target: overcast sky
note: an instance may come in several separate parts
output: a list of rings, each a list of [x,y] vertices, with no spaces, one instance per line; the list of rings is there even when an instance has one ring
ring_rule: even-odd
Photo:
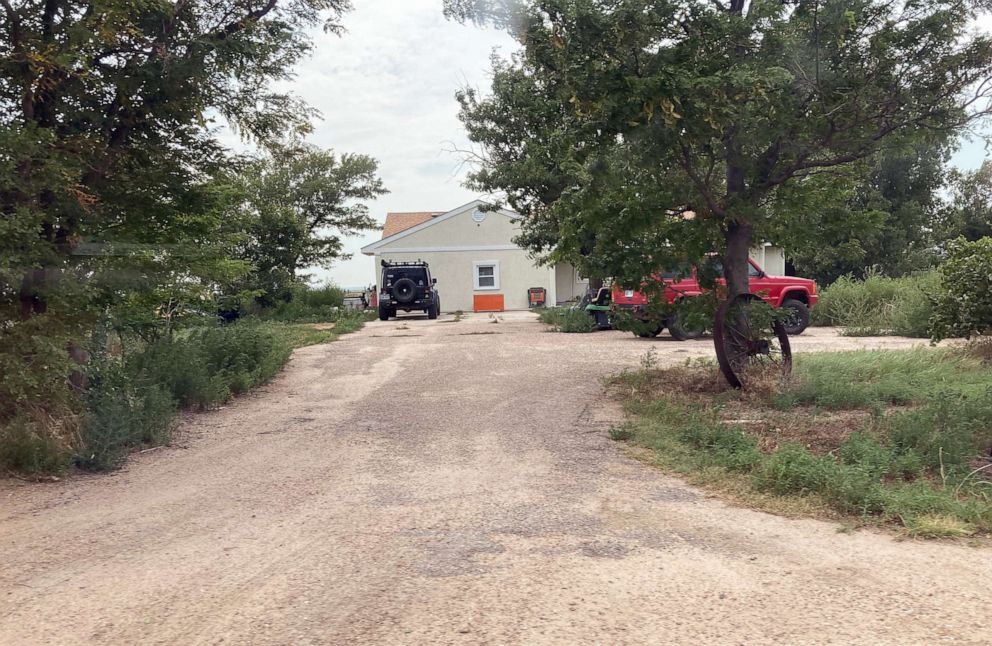
[[[444,20],[441,0],[359,0],[343,20],[347,32],[341,37],[317,34],[313,55],[298,67],[292,90],[324,115],[308,140],[321,147],[371,155],[380,162],[380,175],[390,193],[369,204],[372,213],[380,223],[390,211],[446,211],[480,197],[461,186],[466,172],[460,155],[448,151],[469,146],[457,117],[456,91],[467,84],[487,91],[490,86],[490,56],[494,49],[508,56],[517,46],[505,33]],[[376,281],[372,258],[360,254],[360,247],[381,237],[378,231],[346,241],[346,250],[354,255],[351,260],[338,262],[328,271],[315,272],[317,282],[329,278],[344,287],[367,285]]]
[[[502,32],[444,20],[441,0],[359,0],[343,20],[347,31],[341,38],[321,33],[316,37],[313,55],[299,67],[292,89],[324,115],[309,140],[324,148],[371,155],[380,161],[380,175],[391,193],[370,204],[372,213],[380,223],[389,211],[447,211],[479,197],[461,185],[466,172],[460,156],[448,150],[469,147],[457,115],[456,90],[469,84],[487,93],[490,86],[490,56],[494,49],[504,57],[515,51],[516,43]],[[372,258],[359,254],[360,247],[380,238],[379,231],[346,241],[346,250],[355,256],[313,276],[319,282],[328,279],[346,288],[367,285],[376,281]],[[953,160],[957,166],[976,168],[986,156],[983,140],[965,144]]]

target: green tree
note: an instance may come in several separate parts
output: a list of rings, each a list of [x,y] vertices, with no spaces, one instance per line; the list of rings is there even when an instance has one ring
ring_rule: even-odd
[[[342,251],[342,238],[377,227],[365,203],[387,192],[377,175],[378,161],[365,155],[349,154],[340,155],[299,142],[272,145],[267,155],[250,161],[232,180],[241,192],[242,199],[235,207],[246,234],[233,254],[251,267],[246,283],[241,286],[244,291],[254,291],[260,303],[269,305],[276,301],[290,299],[295,284],[306,277],[301,271],[348,257]]]
[[[962,237],[969,241],[975,241],[992,235],[992,163],[986,160],[981,167],[973,171],[952,171],[950,179],[951,194],[948,204],[941,214],[936,230],[939,240],[948,240]]]
[[[971,32],[973,18],[985,5],[979,1],[773,0],[618,0],[607,4],[590,0],[532,0],[513,2],[447,1],[449,16],[496,21],[516,35],[523,52],[496,69],[497,77],[508,69],[534,86],[530,94],[496,85],[492,96],[463,103],[462,117],[482,151],[483,167],[473,178],[513,197],[537,184],[527,173],[526,161],[543,173],[557,161],[567,184],[558,197],[529,211],[524,234],[543,228],[531,248],[538,254],[555,254],[595,240],[586,268],[633,282],[650,274],[658,265],[697,259],[713,248],[722,254],[730,293],[747,292],[747,253],[755,240],[790,237],[794,243],[831,244],[814,230],[795,231],[806,215],[800,208],[837,185],[839,176],[876,155],[883,146],[895,140],[934,143],[988,110],[992,47],[988,36]],[[489,134],[513,108],[525,114],[554,113],[568,116],[526,144],[520,139],[510,143],[521,151],[523,181],[497,170],[506,142]],[[564,154],[548,145],[556,140],[570,149]]]
[[[9,316],[15,299],[22,319],[45,313],[71,281],[59,277],[92,277],[93,271],[78,261],[80,244],[199,244],[212,225],[202,228],[201,213],[184,213],[206,173],[224,161],[210,124],[212,115],[220,115],[245,135],[262,141],[290,130],[307,130],[312,112],[291,96],[273,89],[273,82],[290,78],[292,65],[310,50],[308,28],[321,22],[332,32],[340,27],[334,21],[350,4],[345,0],[253,0],[154,2],[84,2],[77,0],[0,1],[0,161],[0,239],[3,310]],[[63,314],[79,312],[79,307],[58,307]]]
[[[944,185],[949,147],[945,141],[934,144],[909,142],[904,145],[888,147],[862,165],[855,167],[848,186],[838,185],[835,191],[807,207],[807,216],[800,225],[816,227],[820,240],[829,240],[831,244],[809,244],[808,238],[787,250],[798,272],[825,285],[848,273],[861,279],[869,267],[889,276],[899,276],[930,267],[935,261],[932,230],[942,208],[939,193]]]
[[[57,0],[0,0],[0,366],[6,385],[0,392],[0,424],[19,406],[46,407],[69,396],[64,382],[74,359],[84,360],[81,346],[99,318],[115,318],[115,323],[136,330],[165,325],[186,308],[175,303],[200,300],[245,271],[244,264],[226,255],[238,234],[223,218],[230,197],[210,181],[227,163],[228,154],[215,138],[217,121],[226,121],[245,137],[261,142],[308,130],[313,111],[274,85],[291,77],[292,66],[310,50],[311,28],[321,24],[332,33],[349,0],[239,0],[152,2]]]

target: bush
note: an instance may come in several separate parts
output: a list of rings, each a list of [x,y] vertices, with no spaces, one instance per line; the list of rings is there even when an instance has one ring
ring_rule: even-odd
[[[87,409],[80,431],[80,446],[74,459],[78,467],[89,470],[109,470],[121,466],[132,448],[144,444],[164,444],[170,440],[176,411],[176,401],[170,393],[158,384],[139,385],[123,361],[99,356],[90,365],[90,385],[87,395]]]
[[[936,302],[934,321],[931,332],[934,341],[954,336],[970,337],[992,332],[992,238],[987,237],[973,242],[960,238],[949,243],[947,248],[948,256],[940,268],[940,290]]]
[[[891,334],[920,338],[929,338],[929,328],[934,309],[934,295],[938,290],[939,278],[935,271],[902,278],[892,278],[870,271],[864,280],[856,280],[848,276],[840,278],[833,284],[822,290],[819,303],[813,309],[813,324],[843,327],[842,333],[851,336],[869,336]]]
[[[543,308],[538,311],[539,320],[546,324],[551,325],[554,331],[566,333],[584,333],[596,331],[596,323],[592,316],[587,312],[577,307],[555,307],[553,308]]]
[[[30,475],[61,473],[70,465],[72,452],[67,438],[61,437],[59,430],[50,426],[58,424],[53,420],[35,419],[27,413],[21,413],[0,426],[0,468]]]
[[[344,290],[331,284],[326,284],[319,287],[311,287],[307,285],[296,285],[289,294],[290,300],[279,302],[270,307],[260,308],[250,308],[250,312],[256,316],[264,319],[288,322],[321,322],[334,321],[343,310]]]
[[[184,407],[199,409],[219,405],[233,396],[267,381],[279,371],[289,358],[292,348],[286,338],[262,326],[247,321],[227,326],[195,329],[183,336],[159,341],[134,359],[137,374],[145,382],[160,386],[168,392]]]

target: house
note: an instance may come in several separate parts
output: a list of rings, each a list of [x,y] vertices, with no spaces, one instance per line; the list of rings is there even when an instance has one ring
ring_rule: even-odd
[[[529,305],[528,291],[533,288],[544,289],[548,305],[582,298],[589,282],[579,275],[574,266],[564,263],[551,267],[537,266],[526,250],[516,245],[513,240],[519,232],[522,216],[509,210],[486,210],[485,202],[477,200],[447,212],[387,213],[381,239],[362,248],[362,253],[374,257],[377,276],[382,259],[396,263],[422,260],[429,263],[432,276],[437,279],[443,311],[495,311],[528,309]],[[751,256],[770,274],[784,274],[784,256],[779,248],[766,245],[755,248]]]
[[[537,266],[526,250],[516,245],[512,240],[519,232],[521,215],[508,210],[482,210],[486,205],[481,201],[474,201],[448,212],[388,213],[384,224],[382,239],[363,248],[361,253],[374,257],[377,274],[381,260],[396,262],[422,260],[429,263],[432,275],[437,280],[442,306],[445,311],[495,311],[527,309],[529,305],[528,291],[533,288],[544,289],[547,303],[552,304],[582,297],[588,282],[579,276],[571,265],[563,264],[552,267]]]

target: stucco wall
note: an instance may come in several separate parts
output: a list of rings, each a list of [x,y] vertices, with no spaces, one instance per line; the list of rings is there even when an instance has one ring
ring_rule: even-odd
[[[775,276],[785,276],[785,256],[783,248],[772,246],[760,246],[751,250],[751,258],[758,263],[767,274]]]
[[[555,266],[556,284],[556,298],[558,303],[569,301],[574,299],[581,298],[585,293],[588,287],[588,280],[580,280],[575,269],[572,265],[565,263]]]
[[[435,223],[419,231],[413,232],[387,245],[382,251],[386,249],[432,248],[436,247],[513,245],[512,238],[520,231],[517,221],[499,212],[487,212],[483,221],[477,224],[471,216],[475,209],[471,208],[455,216]]]
[[[429,263],[432,276],[438,280],[437,288],[440,294],[442,311],[473,311],[473,294],[503,294],[505,309],[528,309],[527,290],[532,287],[542,287],[548,290],[548,298],[552,297],[551,270],[544,267],[536,267],[523,250],[478,251],[391,252],[383,249],[375,257],[377,275],[381,275],[379,263],[383,259],[395,262],[423,260]],[[494,261],[499,263],[499,290],[474,290],[474,262]]]

